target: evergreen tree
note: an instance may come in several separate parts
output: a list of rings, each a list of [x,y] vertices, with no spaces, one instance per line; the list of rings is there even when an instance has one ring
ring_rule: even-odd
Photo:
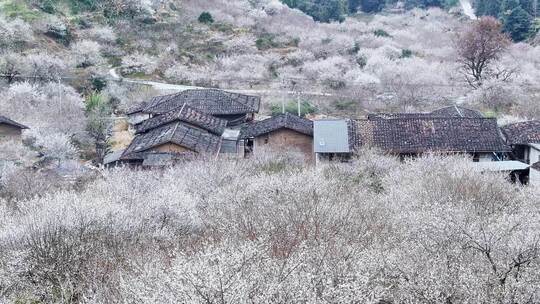
[[[411,9],[417,7],[425,8],[430,7],[445,7],[446,5],[446,1],[444,0],[406,0],[404,1],[406,9]]]
[[[311,16],[314,20],[319,21],[325,22],[336,21],[342,21],[347,13],[348,11],[348,4],[347,0],[282,0],[282,2],[292,8],[296,8]]]
[[[384,1],[376,0],[368,0],[356,1],[352,0],[349,2],[361,2],[362,11],[370,13],[372,12],[376,12],[381,11],[385,4]]]
[[[532,24],[532,17],[519,5],[510,11],[505,11],[505,14],[503,18],[503,30],[511,36],[514,41],[522,41],[526,39],[530,36],[531,32]]]
[[[489,16],[498,17],[500,16],[501,8],[501,4],[502,6],[501,0],[479,0],[475,2],[475,10],[477,15],[480,16]]]
[[[503,14],[507,14],[511,13],[511,11],[519,7],[520,7],[520,2],[517,0],[504,0],[501,5],[501,13]]]
[[[519,2],[521,7],[526,11],[529,15],[534,16],[536,12],[535,11],[535,0],[520,0]]]
[[[354,13],[356,13],[361,4],[361,0],[349,0],[348,2],[348,6],[349,12]]]

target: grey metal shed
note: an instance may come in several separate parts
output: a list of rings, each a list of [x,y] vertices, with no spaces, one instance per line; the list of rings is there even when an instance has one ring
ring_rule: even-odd
[[[351,152],[349,140],[349,135],[348,124],[346,120],[322,120],[314,122],[314,153],[349,153]]]

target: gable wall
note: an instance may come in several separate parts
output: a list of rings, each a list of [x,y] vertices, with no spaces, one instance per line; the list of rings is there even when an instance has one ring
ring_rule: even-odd
[[[308,160],[313,160],[314,155],[313,152],[313,138],[307,135],[288,129],[280,129],[260,136],[254,139],[254,153],[257,153],[257,149],[260,149],[262,147],[270,147],[274,149],[278,149],[288,151],[292,151],[294,150],[302,152]]]
[[[169,144],[164,144],[153,149],[154,152],[169,153],[177,153],[194,152],[182,146],[171,143],[167,143]]]
[[[532,147],[529,147],[529,155],[530,163],[531,165],[536,163],[540,161],[540,151]]]

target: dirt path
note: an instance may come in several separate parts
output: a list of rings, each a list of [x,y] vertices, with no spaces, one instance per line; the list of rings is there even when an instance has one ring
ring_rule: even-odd
[[[116,68],[112,68],[109,70],[109,74],[113,80],[150,86],[158,91],[177,92],[193,89],[206,89],[203,87],[189,86],[183,85],[171,84],[167,83],[143,80],[134,79],[122,77],[117,73]],[[327,97],[344,97],[337,95],[328,93],[318,92],[298,92],[290,91],[268,90],[254,90],[250,89],[248,90],[224,89],[228,91],[250,95],[262,95],[273,94],[302,95],[316,96]]]

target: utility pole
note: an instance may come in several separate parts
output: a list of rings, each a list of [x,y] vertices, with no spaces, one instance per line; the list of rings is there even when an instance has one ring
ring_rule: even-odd
[[[301,117],[301,105],[300,100],[297,95],[296,86],[297,84],[295,80],[291,80],[292,86],[292,92],[295,99],[296,99],[297,105],[298,116]]]
[[[285,114],[285,104],[287,96],[287,90],[288,84],[287,86],[286,80],[284,77],[282,80],[282,87],[281,85],[282,91],[282,114]]]

